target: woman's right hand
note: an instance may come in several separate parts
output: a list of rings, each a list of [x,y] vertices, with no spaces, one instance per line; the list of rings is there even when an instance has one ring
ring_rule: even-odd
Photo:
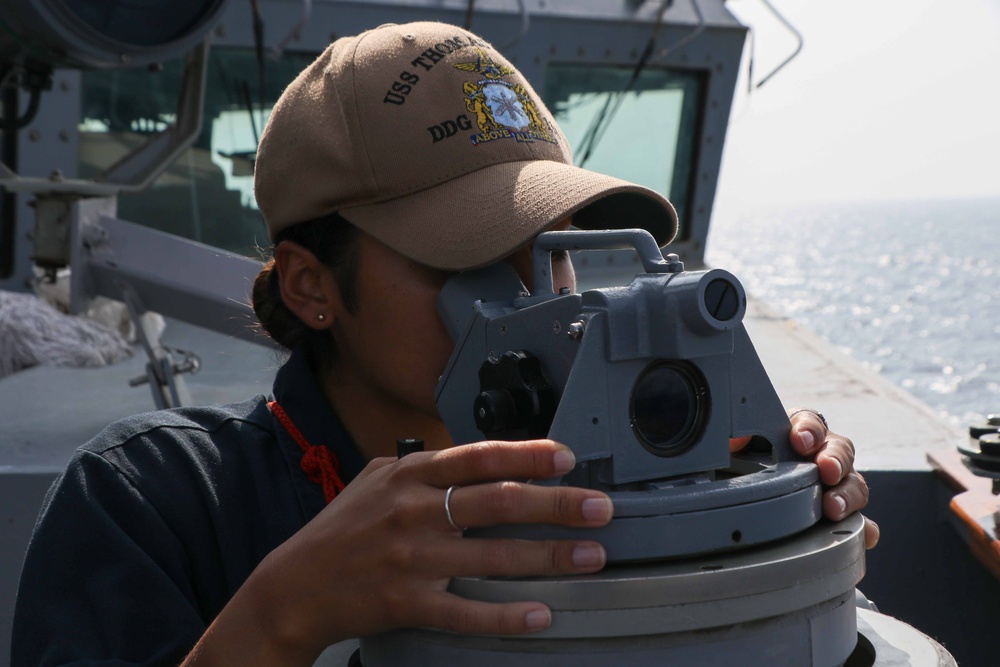
[[[375,459],[318,516],[264,559],[212,626],[199,647],[227,620],[227,612],[255,628],[260,640],[266,640],[275,655],[300,657],[301,664],[310,664],[326,646],[347,638],[364,636],[400,627],[434,627],[456,632],[502,634],[538,631],[551,624],[551,611],[538,601],[497,604],[463,599],[446,591],[452,576],[549,576],[596,572],[606,564],[604,547],[593,541],[464,538],[448,521],[444,506],[446,488],[457,486],[450,499],[451,516],[459,527],[480,527],[512,523],[544,523],[575,527],[600,527],[611,521],[612,501],[602,492],[580,488],[538,486],[508,480],[541,479],[566,474],[576,462],[569,448],[546,439],[521,442],[482,442],[439,451],[412,454],[400,459]]]

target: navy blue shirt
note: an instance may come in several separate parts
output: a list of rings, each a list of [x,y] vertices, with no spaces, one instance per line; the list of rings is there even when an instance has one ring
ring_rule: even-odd
[[[269,553],[317,515],[325,504],[322,488],[308,479],[299,465],[303,453],[267,407],[267,399],[261,396],[242,403],[214,408],[185,408],[143,414],[116,422],[79,450],[46,498],[28,550],[20,582],[13,629],[12,667],[59,665],[175,665],[181,662],[215,617],[260,562]],[[305,350],[296,350],[275,376],[274,397],[310,443],[327,445],[339,458],[341,479],[348,484],[366,463],[320,390]]]

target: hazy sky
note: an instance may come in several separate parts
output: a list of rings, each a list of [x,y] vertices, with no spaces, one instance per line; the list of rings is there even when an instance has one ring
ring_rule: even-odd
[[[717,203],[720,212],[780,203],[980,196],[1000,196],[1000,0],[773,0],[773,4],[804,35],[804,48],[797,58],[761,88],[746,96],[745,68],[728,135]],[[794,49],[795,41],[756,0],[731,0],[726,6],[756,28],[755,78],[761,78]]]

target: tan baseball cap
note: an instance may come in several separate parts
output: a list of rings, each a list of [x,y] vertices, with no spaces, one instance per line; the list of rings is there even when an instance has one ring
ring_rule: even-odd
[[[255,194],[272,239],[284,228],[334,212],[402,254],[426,265],[452,270],[479,267],[497,261],[572,213],[574,226],[589,229],[636,227],[648,229],[662,246],[673,238],[677,228],[677,214],[667,199],[651,189],[573,166],[569,144],[551,115],[525,78],[488,43],[464,29],[441,23],[425,22],[382,26],[353,37],[338,39],[288,86],[276,104],[261,139],[255,166]]]

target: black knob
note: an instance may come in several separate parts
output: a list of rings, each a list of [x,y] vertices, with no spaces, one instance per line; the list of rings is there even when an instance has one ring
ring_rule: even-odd
[[[502,440],[521,440],[545,437],[555,414],[558,402],[555,391],[542,372],[539,360],[526,351],[508,351],[499,356],[492,356],[479,368],[480,392],[473,404],[474,417],[477,427],[488,438]]]
[[[980,449],[983,455],[997,459],[996,463],[1000,463],[1000,433],[993,433],[983,435],[978,438]]]
[[[412,453],[421,452],[424,450],[424,443],[423,439],[407,438],[397,439],[397,458],[402,458],[407,455]]]
[[[510,393],[502,389],[494,389],[481,392],[477,397],[474,403],[474,415],[477,428],[484,432],[490,432],[505,431],[511,428],[517,428],[524,425],[517,424],[517,412],[515,403]]]
[[[982,436],[1000,431],[1000,425],[993,425],[988,423],[986,424],[970,425],[969,432],[970,437],[974,439],[978,439]]]

